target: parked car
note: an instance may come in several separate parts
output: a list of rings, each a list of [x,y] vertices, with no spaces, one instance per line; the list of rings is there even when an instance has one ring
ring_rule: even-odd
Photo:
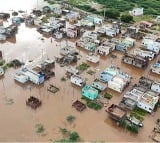
[[[143,127],[143,123],[139,120],[134,117],[127,117],[127,121],[128,120],[132,123],[140,127]]]

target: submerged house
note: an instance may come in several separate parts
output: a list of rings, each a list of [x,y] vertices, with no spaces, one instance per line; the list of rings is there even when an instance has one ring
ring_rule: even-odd
[[[147,89],[151,89],[152,91],[160,93],[160,82],[152,80],[152,79],[144,77],[143,75],[139,80],[139,83],[137,83],[141,86],[145,87]]]
[[[0,65],[0,76],[3,76],[4,74],[4,70]]]
[[[59,4],[51,4],[53,5],[49,5],[49,7],[53,13],[58,14],[56,15],[61,15],[62,14],[62,10],[63,6]]]
[[[12,24],[20,25],[23,21],[24,20],[20,17],[13,17],[12,20]]]
[[[0,26],[0,41],[3,41],[7,39],[6,30],[7,29],[3,26]]]
[[[98,89],[99,91],[103,91],[107,88],[107,84],[103,81],[99,79],[96,79],[93,81],[91,86],[94,88]]]
[[[66,69],[67,74],[76,75],[80,74],[79,73],[79,72],[75,67],[71,66],[67,66]]]
[[[22,69],[16,72],[14,76],[14,79],[19,82],[22,83],[24,83],[28,81],[34,82],[33,83],[38,85],[44,82],[44,74],[40,73],[36,73],[36,72],[27,68],[22,68]]]
[[[125,53],[123,57],[122,58],[122,62],[132,65],[137,66],[135,67],[143,68],[148,66],[149,60],[145,58],[143,58],[137,55],[136,56],[128,53]]]
[[[135,42],[135,40],[131,38],[126,37],[123,41],[121,41],[117,42],[115,47],[117,48],[115,49],[123,52],[128,50],[127,49],[134,46]]]
[[[131,90],[126,92],[123,97],[122,101],[120,102],[120,106],[124,108],[130,109],[131,110],[135,108],[136,106],[150,113],[155,110],[158,106],[159,101],[160,87],[160,83],[152,80],[145,77],[141,77],[138,84],[134,85],[132,89]]]
[[[80,36],[80,29],[78,27],[74,26],[69,26],[66,31],[67,36],[70,38],[78,38],[76,37]]]
[[[110,66],[100,73],[100,79],[107,83],[108,84],[108,88],[109,88],[121,93],[125,88],[126,87],[128,86],[131,80],[131,76],[128,74],[124,72],[119,68],[112,65],[110,65]]]
[[[123,103],[123,106],[127,107],[125,108],[131,109],[131,110],[135,108],[136,106],[144,110],[145,110],[150,113],[154,110],[156,106],[159,101],[159,97],[158,94],[153,91],[145,89],[142,87],[134,87],[131,91],[127,92],[124,96],[123,99],[125,102],[125,106]]]
[[[120,121],[125,119],[127,115],[127,111],[125,110],[119,106],[117,105],[113,104],[109,107],[108,108],[106,111],[109,115],[110,117],[111,118],[116,121],[120,122]]]
[[[80,19],[80,15],[79,12],[72,11],[70,12],[66,15],[66,19],[70,21],[68,22],[78,21],[76,20]]]
[[[138,49],[134,49],[132,53],[133,55],[142,57],[146,59],[148,58],[149,60],[153,60],[155,58],[156,54],[155,52],[146,50],[144,49],[136,48]]]
[[[115,50],[115,44],[111,42],[105,41],[105,42],[101,44],[101,45],[97,47],[97,50],[98,54],[103,55],[101,56],[106,56],[107,55],[113,51]]]
[[[160,57],[159,60],[151,66],[151,70],[153,73],[160,74]]]
[[[93,41],[88,38],[85,37],[83,38],[84,37],[80,38],[80,40],[76,42],[76,46],[84,48],[84,49],[92,52],[96,50],[97,46],[97,43],[93,42],[90,41]]]
[[[69,46],[65,46],[61,48],[60,49],[60,54],[62,55],[66,55],[70,54],[75,55],[73,54],[78,54],[78,53],[74,47]]]
[[[91,62],[94,63],[99,63],[100,57],[100,56],[93,53],[88,53],[86,57],[86,60]]]
[[[85,85],[82,89],[82,96],[84,96],[92,100],[96,99],[97,98],[99,94],[98,90],[88,85]]]
[[[87,20],[95,24],[103,24],[103,19],[99,17],[92,15],[87,15],[89,16],[85,17],[85,20]]]
[[[70,80],[72,81],[70,82],[81,87],[85,85],[86,84],[86,80],[79,75],[72,75]]]

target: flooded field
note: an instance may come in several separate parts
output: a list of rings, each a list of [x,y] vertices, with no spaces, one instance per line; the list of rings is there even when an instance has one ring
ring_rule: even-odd
[[[154,115],[147,115],[144,121],[144,127],[137,136],[118,128],[108,117],[104,107],[101,111],[94,111],[88,108],[82,113],[77,112],[71,105],[77,99],[81,99],[81,89],[72,85],[69,80],[62,82],[61,79],[65,74],[65,67],[60,67],[57,63],[54,69],[56,76],[47,81],[42,86],[36,86],[31,84],[21,85],[13,80],[13,75],[16,69],[11,68],[6,71],[4,78],[0,78],[0,141],[42,141],[57,140],[62,138],[62,134],[59,132],[59,128],[66,128],[71,131],[77,131],[82,139],[86,141],[118,141],[116,142],[133,141],[144,142],[153,141],[148,137],[154,126],[154,122],[160,115],[160,109]],[[41,59],[42,60],[47,57],[52,59],[56,56],[59,55],[60,43],[55,40],[51,43],[50,38],[43,37],[42,41],[42,35],[37,32],[35,28],[28,28],[23,24],[21,24],[18,29],[18,33],[15,39],[10,39],[4,43],[0,43],[0,48],[6,61],[12,60],[16,58],[20,59],[24,62],[31,60]],[[150,65],[146,70],[137,68],[121,63],[122,52],[113,52],[118,57],[113,59],[109,56],[100,59],[100,64],[95,65],[87,62],[94,71],[96,71],[95,77],[99,77],[99,72],[106,68],[108,65],[112,64],[121,68],[133,77],[131,85],[137,82],[139,78],[143,75],[150,77],[157,80],[159,76],[149,73]],[[0,0],[0,4],[3,5],[4,9],[27,10],[37,7],[37,0],[14,0],[14,5],[11,0]],[[30,94],[42,100],[42,106],[36,110],[32,110],[26,106],[26,101]],[[114,95],[110,102],[118,104],[122,98],[123,92],[121,95],[113,91],[107,89],[108,92]],[[46,134],[43,136],[37,134],[35,128],[36,123],[43,123]],[[88,53],[80,48],[77,48],[80,54],[80,59],[77,64],[78,65],[83,62],[86,62],[86,54]],[[60,90],[54,95],[46,90],[50,83],[60,88]],[[74,115],[76,118],[73,124],[70,125],[66,120],[67,115]],[[81,74],[88,79],[86,83],[90,84],[95,78],[85,72]],[[39,0],[38,2],[38,6],[42,6],[43,2]],[[61,46],[65,45],[66,41],[62,39]],[[157,60],[156,59],[150,63],[152,64]]]

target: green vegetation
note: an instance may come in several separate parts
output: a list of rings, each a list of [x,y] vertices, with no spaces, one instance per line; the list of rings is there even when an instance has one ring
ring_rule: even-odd
[[[78,67],[76,67],[78,70],[83,71],[87,70],[90,66],[89,65],[85,63],[81,63]]]
[[[106,98],[110,100],[113,96],[111,94],[107,93],[105,93],[104,96],[104,98]]]
[[[78,133],[74,131],[72,132],[69,131],[65,128],[60,128],[60,132],[61,132],[64,138],[57,141],[53,141],[56,142],[76,142],[80,141],[80,137]]]
[[[106,15],[105,16],[109,18],[118,19],[116,18],[120,17],[120,12],[114,9],[108,9],[105,11]]]
[[[139,131],[139,127],[133,124],[129,125],[128,124],[126,128],[131,132],[136,133],[140,132]]]
[[[86,72],[91,75],[95,74],[95,71],[89,70]]]
[[[3,66],[5,64],[5,60],[0,60],[0,66]]]
[[[126,22],[124,23],[129,23],[133,21],[133,16],[129,15],[122,15],[121,17],[121,21]]]
[[[77,132],[73,132],[71,133],[70,133],[69,137],[69,141],[74,142],[75,142],[79,141],[79,137],[80,138],[78,133]]]
[[[141,121],[145,120],[143,119],[145,118],[135,112],[132,111],[130,114],[131,117],[134,117],[139,120]]]
[[[76,119],[75,116],[71,115],[67,116],[66,120],[70,123],[71,123]]]
[[[36,124],[35,126],[36,130],[36,132],[40,134],[43,133],[44,133],[45,129],[43,125],[39,123],[40,124]]]
[[[54,0],[44,0],[46,1],[50,4],[55,4]]]
[[[160,7],[160,1],[158,0],[94,0],[97,2],[104,5],[104,7],[108,9],[108,8],[115,9],[121,12],[127,12],[127,14],[129,10],[131,10],[136,7],[143,7],[144,9],[144,14],[147,15],[159,15],[160,11],[159,5]]]
[[[142,116],[145,116],[147,113],[148,112],[140,108],[137,107],[132,111]]]
[[[150,15],[145,15],[141,16],[135,17],[132,19],[137,22],[144,21],[142,20],[150,21],[154,19],[154,17]]]
[[[62,77],[61,80],[62,81],[66,81],[67,80],[66,77]]]
[[[70,133],[66,128],[59,128],[59,129],[63,136],[68,137]]]
[[[143,0],[145,1],[139,0],[93,0],[89,1],[81,0],[68,0],[69,3],[73,6],[88,12],[92,12],[92,13],[101,15],[102,16],[104,15],[104,11],[105,9],[105,13],[106,17],[111,18],[112,18],[116,19],[120,17],[120,13],[123,14],[127,15],[129,14],[129,10],[133,10],[131,9],[138,7],[143,7],[144,9],[144,13],[145,17],[146,15],[150,17],[159,15],[160,13],[160,7],[159,9],[160,1],[158,0]],[[91,1],[93,1],[103,5],[103,7],[102,9],[97,11],[96,9],[91,6]],[[134,17],[135,22],[136,21],[144,17]]]
[[[139,127],[133,124],[128,123],[124,120],[121,120],[120,122],[120,126],[124,128],[125,129],[126,129],[131,132],[134,133],[138,133],[139,131]]]
[[[91,100],[83,96],[82,95],[81,99],[85,100],[87,104],[87,107],[92,108],[90,109],[98,110],[102,109],[103,106],[97,102],[95,101],[97,100]]]
[[[134,108],[130,114],[131,117],[134,117],[141,121],[145,120],[144,119],[144,117],[147,113],[148,112],[144,110],[137,107],[135,109]]]

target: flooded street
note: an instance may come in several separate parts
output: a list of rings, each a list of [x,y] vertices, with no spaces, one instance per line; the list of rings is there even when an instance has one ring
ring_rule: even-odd
[[[154,122],[160,115],[160,110],[157,111],[154,116],[150,115],[145,116],[144,126],[140,131],[138,135],[134,135],[114,125],[110,120],[104,108],[100,111],[94,111],[88,108],[83,112],[81,113],[72,108],[72,103],[77,99],[81,100],[81,88],[72,85],[69,79],[63,82],[61,79],[65,74],[65,67],[61,67],[56,63],[54,71],[55,71],[55,76],[47,81],[41,86],[37,86],[30,84],[22,85],[14,81],[13,76],[16,70],[12,68],[7,69],[4,78],[0,78],[0,141],[42,141],[57,140],[62,138],[61,132],[59,132],[59,128],[66,128],[71,131],[77,131],[82,139],[85,141],[108,141],[127,142],[131,141],[146,142],[153,141],[148,137],[154,126]],[[10,39],[4,43],[0,43],[0,49],[3,53],[3,56],[6,61],[10,61],[17,58],[24,62],[31,60],[43,60],[46,58],[52,59],[59,54],[60,47],[60,43],[55,40],[51,43],[50,38],[43,37],[42,41],[42,35],[37,32],[35,28],[27,28],[23,22],[18,28],[18,32],[15,39]],[[123,55],[121,52],[115,51],[114,54],[118,57],[114,59],[109,56],[100,59],[100,63],[96,65],[87,62],[94,71],[96,71],[95,77],[98,77],[100,72],[111,64],[119,67],[126,72],[127,72],[133,77],[131,85],[137,82],[142,75],[145,75],[157,81],[160,77],[157,75],[149,73],[150,65],[146,70],[133,67],[133,66],[121,63],[121,59]],[[29,10],[34,8],[43,6],[43,0],[14,0],[14,4],[11,0],[0,0],[1,8],[0,6],[0,11],[15,9],[13,10]],[[26,106],[26,100],[32,95],[39,98],[42,102],[42,106],[35,110],[33,110]],[[112,93],[113,97],[110,102],[118,104],[124,93],[131,87],[129,87],[121,94],[108,89],[107,88],[108,93]],[[46,134],[42,136],[36,133],[35,125],[38,123],[44,124]],[[83,62],[86,62],[86,54],[88,53],[80,48],[77,48],[80,53],[80,59],[77,64],[78,65]],[[56,94],[46,91],[50,83],[60,88],[60,90]],[[90,84],[94,80],[94,76],[88,75],[86,71],[81,74],[87,79],[87,84]],[[76,118],[74,122],[70,125],[66,120],[67,115],[74,115]],[[12,99],[13,103],[8,105],[8,99]],[[62,39],[61,46],[65,45],[66,41]],[[151,62],[152,65],[156,60],[156,59]]]

